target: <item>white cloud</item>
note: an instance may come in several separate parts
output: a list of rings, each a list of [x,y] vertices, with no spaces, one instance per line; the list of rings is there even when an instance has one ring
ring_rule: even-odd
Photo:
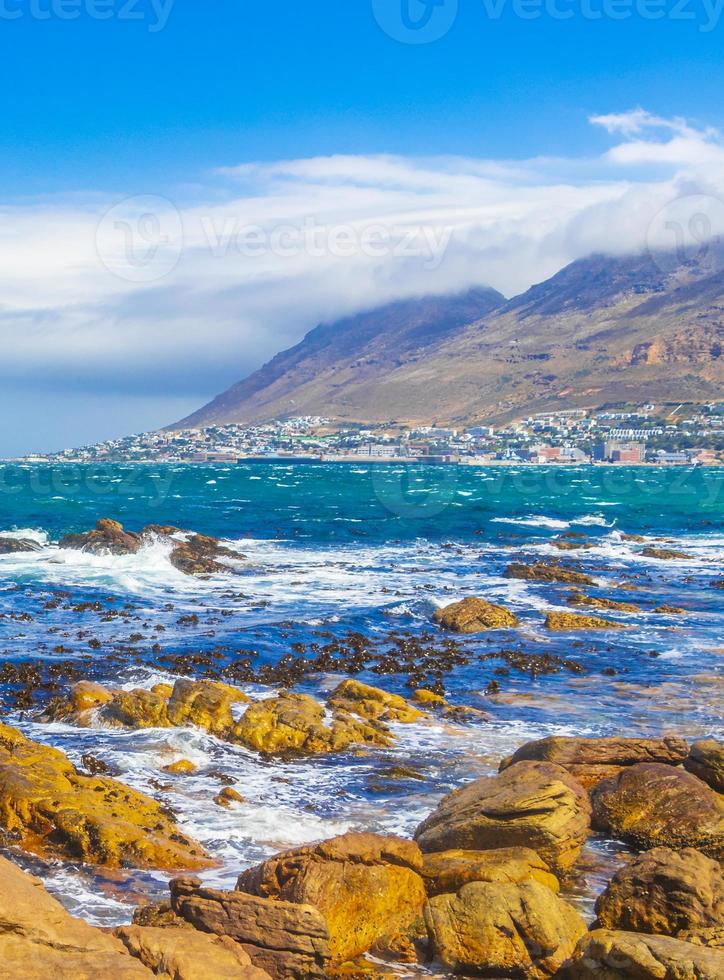
[[[595,158],[516,161],[442,157],[421,159],[390,156],[338,156],[248,164],[211,173],[191,196],[169,187],[164,192],[171,203],[156,206],[158,226],[131,205],[121,205],[97,230],[104,215],[116,202],[97,195],[0,208],[0,326],[3,348],[0,383],[28,379],[63,387],[205,397],[239,378],[277,350],[292,343],[320,319],[330,319],[397,298],[457,290],[485,282],[510,295],[552,274],[567,263],[593,251],[624,252],[668,244],[660,211],[672,201],[696,194],[715,231],[723,231],[724,145],[717,131],[639,110],[591,117],[617,141]],[[143,264],[159,235],[165,237],[149,267]],[[183,230],[183,248],[177,247],[176,226]],[[422,254],[409,254],[409,242]]]

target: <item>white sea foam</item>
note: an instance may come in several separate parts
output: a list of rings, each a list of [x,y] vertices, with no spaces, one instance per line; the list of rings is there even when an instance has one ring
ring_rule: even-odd
[[[570,522],[541,515],[542,516],[531,516],[519,518],[499,517],[491,519],[491,523],[502,523],[521,526],[536,527],[541,527],[564,530],[570,526]]]

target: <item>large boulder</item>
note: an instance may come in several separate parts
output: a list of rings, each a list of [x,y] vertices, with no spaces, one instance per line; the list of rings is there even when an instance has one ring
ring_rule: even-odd
[[[596,903],[596,910],[599,924],[605,928],[674,936],[680,933],[710,929],[724,922],[724,878],[720,864],[692,848],[677,851],[667,848],[655,848],[638,856],[618,871]]]
[[[175,822],[158,802],[110,778],[80,775],[65,754],[58,750],[29,740],[16,729],[0,724],[0,827],[17,837],[25,849],[113,867],[127,866],[169,869],[198,869],[212,864],[200,845],[182,833]]]
[[[684,762],[684,767],[702,780],[719,793],[724,793],[724,744],[714,739],[703,739],[693,743],[688,757]]]
[[[122,942],[126,949],[155,975],[180,980],[204,980],[208,978],[222,978],[226,980],[269,980],[269,973],[252,965],[251,959],[242,946],[226,936],[214,936],[187,928],[165,928],[141,927],[133,925],[116,929],[114,934]]]
[[[564,767],[585,787],[590,789],[602,780],[615,775],[620,768],[644,762],[655,762],[677,765],[684,761],[689,751],[687,743],[682,738],[668,737],[659,739],[639,738],[592,738],[552,736],[546,738],[528,742],[500,764],[501,771],[521,761],[534,760],[553,762]]]
[[[333,691],[328,700],[329,707],[334,710],[351,713],[372,721],[412,723],[424,717],[423,713],[411,705],[402,697],[362,683],[352,678],[344,681]]]
[[[121,523],[110,519],[102,519],[97,522],[95,529],[83,533],[66,535],[59,541],[59,548],[79,550],[96,555],[126,555],[138,553],[143,543],[140,535],[126,531]]]
[[[310,696],[283,691],[278,696],[252,704],[231,730],[230,738],[254,750],[271,755],[290,754],[309,755],[343,751],[355,744],[390,745],[394,738],[383,723],[357,720],[340,711],[328,725],[325,707]]]
[[[527,847],[513,847],[480,851],[452,850],[425,854],[421,873],[429,896],[433,897],[440,894],[456,893],[466,884],[475,881],[506,883],[517,883],[534,879],[555,892],[559,892],[559,881],[536,852]]]
[[[434,812],[418,828],[415,835],[422,850],[428,852],[454,850],[486,850],[503,847],[529,847],[538,853],[554,872],[566,871],[574,864],[589,833],[591,808],[587,794],[565,769],[555,764],[543,762],[521,762],[496,776],[481,778],[445,797]]]
[[[514,628],[519,625],[519,620],[514,614],[503,606],[493,604],[483,599],[475,597],[469,597],[435,611],[434,618],[435,622],[444,628],[458,633],[469,634],[480,632],[491,629]]]
[[[202,887],[198,878],[184,878],[171,881],[171,904],[175,913],[203,932],[229,937],[242,946],[256,967],[263,969],[275,980],[321,980],[326,977],[330,960],[327,926],[321,913],[312,906],[262,898],[237,891],[225,892]]]
[[[133,958],[118,939],[71,916],[58,901],[48,894],[39,880],[25,873],[0,856],[0,977],[6,980],[94,980],[98,977],[108,976],[118,980],[151,980],[153,974],[139,961]]]
[[[564,974],[569,980],[720,980],[724,973],[724,952],[669,937],[602,929],[597,929],[582,937]]]
[[[652,763],[636,765],[622,769],[618,775],[599,784],[592,793],[594,827],[642,849],[660,846],[677,848],[694,847],[714,857],[721,857],[724,852],[724,800],[699,779],[681,768]]]
[[[424,913],[432,954],[452,971],[466,975],[538,980],[552,977],[569,958],[587,927],[578,912],[540,883],[530,881],[517,884],[474,882],[466,885],[456,894],[440,895],[429,900]]]
[[[237,890],[262,897],[315,906],[322,914],[327,924],[333,961],[340,964],[370,950],[406,950],[408,934],[427,897],[421,875],[423,860],[418,845],[411,841],[365,833],[349,833],[314,846],[304,847],[284,853],[240,875]]]

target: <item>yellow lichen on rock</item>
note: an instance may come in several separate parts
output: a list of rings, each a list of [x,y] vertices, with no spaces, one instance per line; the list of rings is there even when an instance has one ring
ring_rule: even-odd
[[[365,723],[341,712],[328,725],[324,706],[308,695],[283,691],[276,697],[252,704],[231,731],[231,739],[257,751],[269,754],[293,753],[307,755],[342,751],[355,743],[389,745],[393,737],[382,723]]]
[[[168,869],[194,869],[209,866],[211,862],[200,845],[180,832],[179,828],[156,801],[111,778],[80,775],[65,754],[58,750],[29,740],[16,729],[0,724],[0,824],[6,831],[18,833],[23,847],[33,852],[55,854],[72,859],[114,867],[129,866]]]
[[[510,611],[501,605],[496,605],[478,597],[469,597],[435,611],[434,618],[436,623],[446,629],[463,634],[469,634],[491,629],[516,628],[519,624],[518,618]]]
[[[411,723],[424,717],[420,711],[413,707],[402,697],[350,679],[342,682],[331,695],[328,702],[330,708],[356,714],[365,719],[376,721]]]
[[[563,612],[549,612],[545,624],[547,629],[558,632],[592,630],[619,630],[628,628],[624,624],[598,617],[581,615]]]

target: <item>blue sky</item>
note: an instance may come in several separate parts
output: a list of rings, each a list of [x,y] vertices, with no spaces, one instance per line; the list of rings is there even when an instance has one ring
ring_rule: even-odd
[[[294,342],[315,320],[420,289],[421,280],[442,291],[486,279],[509,293],[541,278],[589,246],[599,246],[597,208],[657,189],[648,221],[674,186],[709,193],[719,172],[724,81],[720,0],[680,3],[668,0],[444,0],[430,12],[444,36],[430,43],[402,28],[403,3],[414,20],[427,14],[420,0],[203,0],[0,0],[0,70],[5,95],[1,120],[0,189],[6,249],[0,329],[7,355],[0,367],[0,412],[14,408],[21,421],[0,435],[0,455],[74,444],[166,423],[243,375],[283,344]],[[478,210],[465,224],[464,245],[454,238],[436,279],[395,256],[367,271],[361,289],[355,265],[256,263],[243,255],[234,266],[206,261],[196,239],[164,279],[120,285],[87,256],[91,233],[109,207],[133,195],[162,196],[181,212],[186,228],[199,218],[199,208],[253,213],[261,226],[286,215],[296,222],[307,212],[325,221],[419,214],[424,204],[454,215],[474,201]],[[559,213],[576,216],[576,237],[525,245],[519,282],[502,268],[511,258],[504,222],[553,222]],[[541,199],[555,201],[543,218],[537,201],[521,216],[483,211],[498,175],[514,200],[543,185]],[[638,129],[629,122],[590,123],[591,117],[628,113],[640,106],[649,114]],[[594,208],[582,234],[580,212],[587,202]],[[284,171],[280,161],[316,161]]]

